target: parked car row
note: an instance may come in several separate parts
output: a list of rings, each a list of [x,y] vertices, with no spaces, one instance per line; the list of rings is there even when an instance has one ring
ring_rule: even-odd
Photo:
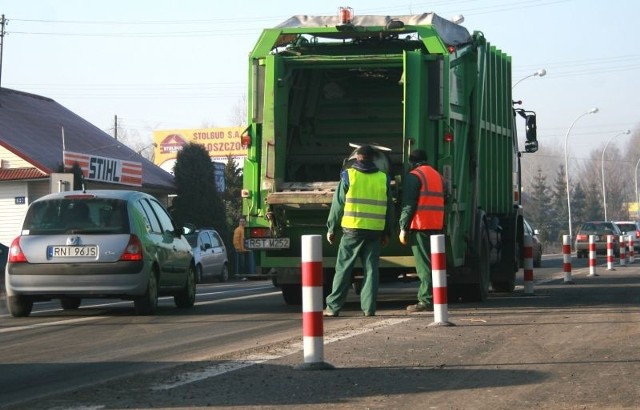
[[[620,244],[618,238],[622,235],[629,236],[633,236],[634,250],[640,250],[640,222],[630,221],[589,221],[581,224],[577,230],[574,244],[574,248],[578,258],[588,257],[589,247],[589,236],[593,235],[596,249],[596,254],[607,254],[607,235],[613,235],[615,239],[612,245],[614,256],[619,257],[620,253]]]
[[[228,280],[226,248],[219,235],[212,228],[194,231],[176,226],[165,208],[152,196],[141,192],[120,190],[97,190],[64,192],[47,195],[31,203],[24,218],[20,234],[9,247],[5,281],[7,306],[12,316],[19,317],[30,315],[34,301],[59,299],[63,309],[78,309],[83,298],[117,298],[133,301],[137,314],[150,315],[156,312],[159,296],[170,295],[178,308],[190,308],[195,304],[196,282],[208,277],[218,276],[222,280]]]

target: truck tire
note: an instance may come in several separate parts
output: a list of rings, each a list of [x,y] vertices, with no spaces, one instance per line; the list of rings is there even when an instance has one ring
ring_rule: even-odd
[[[280,286],[284,300],[287,305],[302,305],[302,289],[301,285],[297,284],[282,284]]]
[[[512,278],[508,279],[496,280],[492,281],[491,284],[493,291],[498,292],[512,293],[515,289],[515,273]],[[516,245],[514,267],[514,272],[520,271],[518,270],[523,267],[522,260],[522,256],[520,250],[522,247],[521,243],[517,242]]]
[[[490,251],[488,234],[484,222],[481,226],[481,230],[479,244],[479,254],[477,260],[477,264],[476,268],[479,273],[479,282],[467,285],[462,298],[467,301],[478,302],[482,302],[486,300],[488,296],[490,281]]]

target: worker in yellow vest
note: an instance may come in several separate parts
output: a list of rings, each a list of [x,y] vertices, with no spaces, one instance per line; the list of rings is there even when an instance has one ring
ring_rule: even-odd
[[[376,312],[376,301],[378,289],[380,249],[388,242],[392,221],[392,200],[389,176],[378,169],[373,160],[376,153],[375,148],[368,145],[356,149],[356,162],[349,168],[342,171],[339,185],[334,194],[327,224],[327,241],[333,244],[337,227],[342,226],[342,234],[337,255],[332,291],[327,297],[324,315],[330,317],[338,316],[346,300],[351,280],[352,272],[355,262],[360,258],[364,271],[364,276],[360,295],[362,312],[366,316],[374,316]]]

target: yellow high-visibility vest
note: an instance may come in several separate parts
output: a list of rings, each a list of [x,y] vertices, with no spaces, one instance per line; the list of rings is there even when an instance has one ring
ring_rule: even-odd
[[[385,219],[387,208],[387,175],[380,171],[373,173],[364,173],[351,168],[347,170],[349,178],[350,185],[346,195],[344,214],[341,223],[343,228],[363,229],[383,231],[385,227]]]

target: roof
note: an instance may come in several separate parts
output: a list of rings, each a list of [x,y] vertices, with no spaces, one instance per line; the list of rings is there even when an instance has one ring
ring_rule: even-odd
[[[21,180],[45,179],[49,175],[35,168],[0,168],[0,181]]]
[[[156,190],[170,192],[175,192],[175,185],[173,176],[122,143],[50,98],[0,87],[0,145],[31,164],[47,175],[58,171],[63,161],[63,147],[68,151],[122,160],[140,162],[142,166],[142,185],[145,190]],[[5,180],[2,176],[7,174],[0,174],[0,181]]]

